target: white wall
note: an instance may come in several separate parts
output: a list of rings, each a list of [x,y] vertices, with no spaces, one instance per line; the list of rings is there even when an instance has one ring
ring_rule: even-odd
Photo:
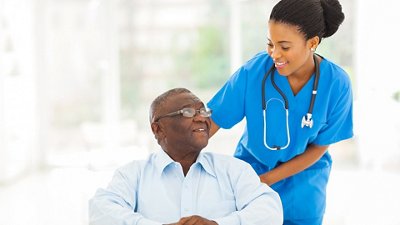
[[[36,148],[36,124],[35,119],[36,115],[35,78],[33,58],[33,27],[32,25],[33,9],[32,1],[28,0],[18,0],[14,1],[0,1],[0,21],[1,25],[0,32],[1,33],[0,44],[0,115],[0,182],[10,179],[18,175],[32,166],[32,157]]]
[[[400,161],[400,103],[395,101],[392,96],[395,92],[400,90],[400,74],[398,69],[400,46],[398,43],[400,33],[398,27],[400,20],[400,14],[398,10],[400,7],[400,2],[396,0],[386,0],[380,1],[366,0],[359,0],[357,3],[357,24],[355,32],[356,44],[355,48],[356,54],[356,78],[355,87],[357,100],[355,107],[355,116],[356,132],[359,142],[359,156],[363,166],[381,167],[392,166]]]

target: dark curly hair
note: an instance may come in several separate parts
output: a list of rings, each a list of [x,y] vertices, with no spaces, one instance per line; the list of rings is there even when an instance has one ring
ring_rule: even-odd
[[[274,6],[270,15],[270,21],[273,21],[296,26],[302,34],[304,34],[305,39],[307,40],[318,35],[321,43],[322,38],[330,37],[336,32],[341,24],[344,20],[345,16],[342,11],[342,7],[338,0],[282,0]]]

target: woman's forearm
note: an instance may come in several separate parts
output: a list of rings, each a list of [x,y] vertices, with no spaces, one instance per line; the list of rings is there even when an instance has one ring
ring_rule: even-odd
[[[220,127],[211,119],[211,123],[209,136],[211,137],[218,131]]]
[[[282,164],[268,172],[261,175],[260,176],[261,181],[266,184],[271,185],[279,181],[298,173],[306,169],[312,165],[320,159],[326,151],[329,146],[309,145],[304,153]]]

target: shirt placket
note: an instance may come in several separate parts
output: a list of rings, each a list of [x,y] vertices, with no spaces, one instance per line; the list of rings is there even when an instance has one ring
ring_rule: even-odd
[[[196,198],[195,193],[197,193],[197,184],[199,179],[199,175],[198,164],[194,164],[190,169],[187,174],[182,183],[181,202],[181,216],[183,217],[190,216],[196,214],[195,211],[195,200],[196,202],[195,196]]]

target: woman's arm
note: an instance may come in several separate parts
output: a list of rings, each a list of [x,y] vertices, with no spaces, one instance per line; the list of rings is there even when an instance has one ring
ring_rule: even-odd
[[[218,131],[220,127],[211,119],[210,119],[211,120],[210,135],[209,133],[210,138]]]
[[[268,172],[261,175],[260,176],[261,181],[266,184],[271,185],[279,181],[296,174],[306,169],[312,165],[320,159],[326,151],[330,145],[322,146],[317,145],[309,144],[305,152],[282,164]]]

